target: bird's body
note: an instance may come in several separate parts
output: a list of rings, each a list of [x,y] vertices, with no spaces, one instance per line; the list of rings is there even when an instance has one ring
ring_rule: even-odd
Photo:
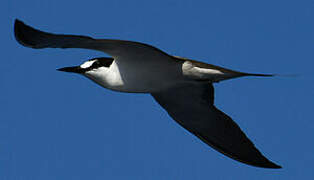
[[[252,74],[245,73],[229,70],[224,68],[195,61],[175,56],[169,56],[169,61],[159,61],[159,59],[148,59],[124,60],[117,60],[110,58],[99,58],[96,60],[107,61],[111,63],[108,67],[103,67],[86,72],[84,75],[95,82],[104,87],[116,91],[138,93],[149,93],[162,91],[172,87],[177,87],[182,86],[187,83],[198,83],[202,81],[211,82],[217,82],[233,78],[252,75]]]
[[[44,48],[83,48],[101,51],[109,54],[113,58],[96,58],[89,60],[78,66],[61,68],[60,71],[72,72],[81,74],[87,77],[103,87],[116,91],[136,93],[150,93],[157,102],[164,108],[173,119],[190,132],[198,137],[204,142],[220,152],[238,161],[255,166],[269,168],[281,168],[279,166],[270,161],[261,154],[232,119],[214,106],[214,90],[212,83],[234,78],[245,76],[273,76],[265,74],[256,74],[244,73],[192,60],[170,55],[152,46],[141,43],[121,40],[101,39],[94,39],[86,36],[64,35],[53,34],[40,31],[26,25],[20,21],[16,20],[15,25],[15,36],[18,42],[25,46],[37,49]]]
[[[183,61],[172,59],[168,61],[158,63],[158,60],[149,60],[149,64],[145,63],[144,65],[145,59],[140,59],[137,61],[131,63],[127,60],[125,61],[113,60],[112,64],[108,67],[102,67],[85,73],[85,77],[86,76],[95,82],[106,88],[117,91],[125,92],[140,93],[147,93],[158,92],[172,87],[176,87],[186,83],[192,83],[196,80],[208,80],[216,81],[225,77],[228,75],[216,70],[198,68],[192,67],[194,65],[188,61]],[[202,72],[206,70],[209,72]],[[204,75],[206,79],[203,77]]]

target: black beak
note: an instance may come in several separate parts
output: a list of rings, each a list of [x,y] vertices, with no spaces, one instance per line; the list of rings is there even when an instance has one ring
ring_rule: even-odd
[[[76,73],[80,73],[80,74],[85,72],[87,70],[83,68],[82,68],[79,66],[75,66],[71,67],[66,67],[58,69],[56,70],[66,72]]]

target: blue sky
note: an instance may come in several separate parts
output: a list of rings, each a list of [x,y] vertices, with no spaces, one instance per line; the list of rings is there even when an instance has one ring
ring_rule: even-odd
[[[313,179],[314,145],[314,119],[312,114],[314,105],[314,77],[313,73],[314,61],[314,2],[307,0],[301,1],[279,0],[251,1],[247,0],[193,1],[178,0],[156,1],[141,0],[137,1],[94,1],[2,0],[0,4],[1,35],[0,102],[0,179],[9,180],[28,179],[39,180],[132,179],[274,179]],[[97,38],[111,38],[138,41],[153,45],[171,54],[185,57],[245,72],[287,74],[299,74],[295,77],[245,78],[227,81],[215,85],[217,106],[232,117],[266,157],[283,166],[280,170],[261,169],[241,164],[218,153],[187,132],[172,120],[167,114],[148,94],[126,94],[109,91],[98,86],[81,76],[56,71],[57,68],[79,64],[88,59],[104,55],[99,52],[75,49],[64,50],[58,49],[35,50],[23,47],[16,42],[13,35],[13,23],[15,18],[19,18],[26,23],[49,32],[87,35]]]

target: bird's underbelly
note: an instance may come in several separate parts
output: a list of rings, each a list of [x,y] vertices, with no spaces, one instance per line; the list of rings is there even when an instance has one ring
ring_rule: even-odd
[[[168,88],[172,86],[163,85],[157,86],[140,86],[124,85],[122,86],[116,86],[104,87],[111,90],[122,92],[137,93],[149,93],[158,92]]]
[[[149,93],[158,92],[169,88],[174,87],[183,82],[183,80],[167,78],[158,77],[160,78],[158,78],[146,76],[139,76],[134,78],[128,77],[130,78],[119,81],[115,81],[109,84],[104,84],[103,87],[116,91],[126,92],[137,93]]]

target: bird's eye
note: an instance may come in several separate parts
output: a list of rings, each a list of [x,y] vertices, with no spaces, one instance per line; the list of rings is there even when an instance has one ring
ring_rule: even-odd
[[[96,61],[92,64],[95,66],[100,66],[100,62],[98,61]]]

